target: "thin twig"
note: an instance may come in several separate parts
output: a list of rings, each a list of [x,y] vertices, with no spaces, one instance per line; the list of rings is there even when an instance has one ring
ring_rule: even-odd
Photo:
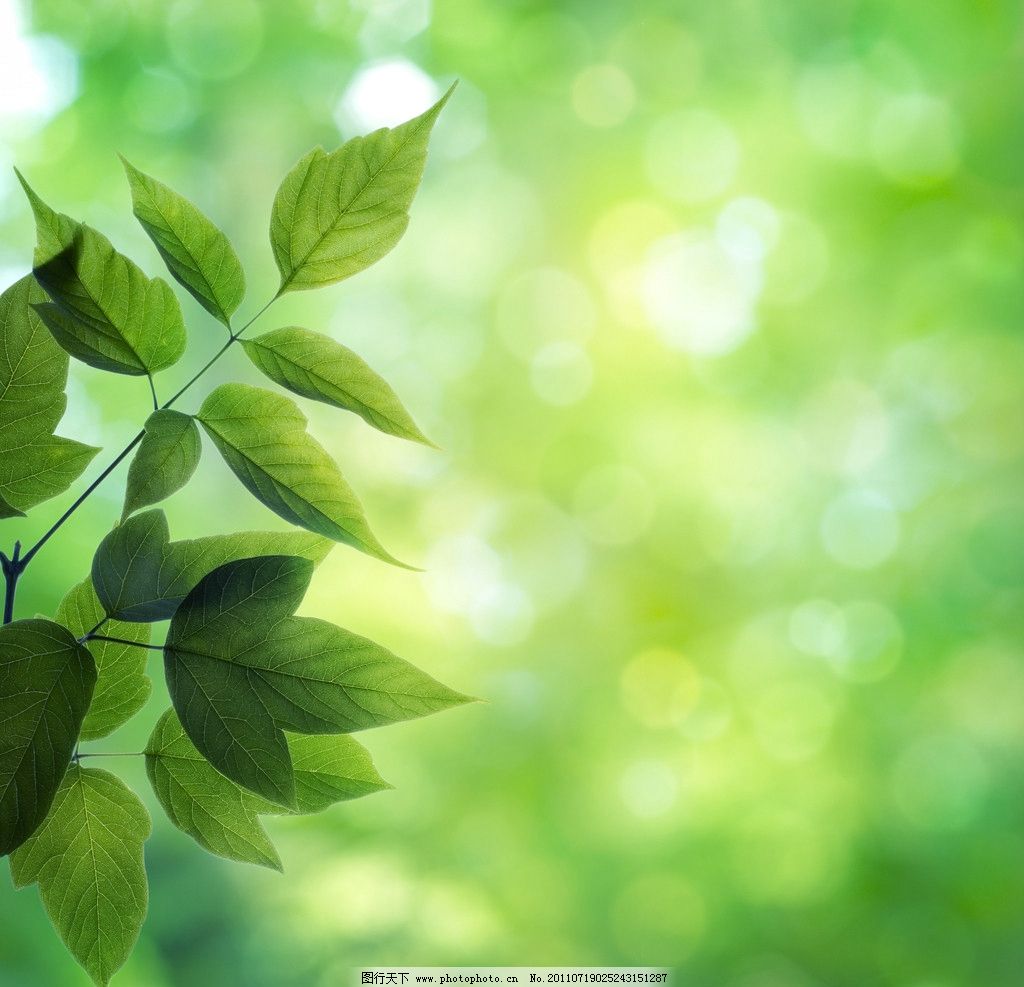
[[[33,546],[21,561],[21,569],[25,568],[43,546],[75,512],[96,489],[132,451],[145,435],[145,431],[140,431],[128,445],[103,471]]]
[[[243,327],[236,332],[230,333],[228,339],[216,354],[190,380],[163,405],[163,410],[171,407],[194,383],[200,379],[263,313],[271,306],[278,296],[277,295],[265,304]]]

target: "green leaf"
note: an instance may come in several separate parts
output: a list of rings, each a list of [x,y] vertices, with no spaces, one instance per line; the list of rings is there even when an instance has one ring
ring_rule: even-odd
[[[342,733],[417,717],[470,701],[380,646],[322,620],[292,617],[308,586],[313,566],[306,560],[278,556],[238,560],[214,570],[186,597],[172,620],[164,650],[167,679],[172,701],[187,734],[206,758],[233,781],[275,802],[294,808],[295,778],[282,728],[301,733]]]
[[[50,812],[40,829],[11,857],[11,872],[16,888],[37,882],[46,911],[67,947],[96,984],[105,985],[126,960],[136,942],[146,913],[148,894],[142,847],[151,830],[150,818],[143,804],[120,780],[104,770],[83,768],[76,764],[69,768]]]
[[[151,692],[151,681],[146,675],[147,652],[144,648],[108,641],[92,640],[85,645],[92,655],[97,669],[96,686],[80,732],[80,741],[91,741],[107,736],[129,719],[143,707]],[[89,577],[69,590],[58,607],[55,620],[70,631],[76,639],[83,637],[104,620],[105,613]],[[150,638],[150,624],[108,621],[103,624],[102,634],[146,645]]]
[[[173,365],[185,350],[185,332],[178,302],[166,281],[148,278],[131,260],[114,249],[109,240],[99,232],[48,208],[20,176],[36,217],[38,238],[33,273],[53,302],[34,306],[58,343],[73,356],[94,367],[128,375],[149,375]]]
[[[204,756],[229,779],[275,803],[295,807],[294,779],[286,740],[251,683],[248,666],[238,659],[249,649],[260,644],[269,629],[299,606],[313,569],[310,561],[281,555],[226,564],[208,575],[189,593],[172,619],[164,648],[166,680],[172,703],[188,736]]]
[[[78,478],[99,450],[53,434],[66,409],[65,389],[68,373],[68,357],[56,343],[32,307],[46,298],[31,276],[26,276],[0,294],[0,467],[0,518],[19,516],[35,505],[63,492]]]
[[[23,843],[44,820],[68,766],[96,682],[96,670],[91,656],[65,628],[41,618],[13,622],[0,627],[0,758],[0,855],[9,853]]]
[[[187,483],[198,465],[201,453],[201,442],[198,429],[192,417],[169,409],[162,409],[151,413],[145,424],[145,434],[130,464],[122,517],[126,517],[135,511],[165,499]]]
[[[338,802],[360,798],[392,787],[380,777],[367,750],[350,735],[302,735],[290,734],[287,738],[294,773],[297,809],[300,814],[317,813]]]
[[[0,496],[0,519],[15,517],[25,517],[25,512],[16,508]]]
[[[185,331],[178,302],[166,281],[148,278],[129,258],[117,252],[103,234],[83,224],[75,233],[71,243],[51,259],[34,268],[34,274],[54,303],[35,307],[59,344],[75,357],[96,368],[128,375],[150,375],[176,363],[185,350]]]
[[[194,588],[203,577],[225,563],[241,559],[270,555],[288,555],[308,559],[315,567],[323,561],[335,545],[332,541],[312,533],[291,531],[283,532],[250,531],[172,542],[166,555],[159,587],[161,595],[174,600],[176,605]]]
[[[314,618],[289,617],[277,623],[256,654],[246,654],[243,659],[253,670],[249,680],[260,684],[260,695],[268,711],[283,728],[302,733],[331,733],[356,731],[420,717],[471,701],[374,642],[328,622]]]
[[[36,267],[62,251],[72,242],[80,224],[65,214],[53,211],[34,191],[19,170],[15,168],[15,172],[33,211],[36,224],[37,240],[33,262]]]
[[[268,554],[286,554],[305,558],[318,566],[334,545],[323,537],[302,532],[278,532],[250,531],[170,542],[166,516],[159,508],[129,518],[113,529],[102,541],[93,559],[92,580],[100,607],[111,618],[133,622],[148,622],[170,618],[191,589],[209,572],[228,561]]]
[[[172,823],[208,851],[228,859],[253,863],[281,871],[283,866],[259,819],[259,814],[310,814],[322,811],[337,802],[359,798],[391,787],[379,776],[366,749],[350,736],[286,736],[287,744],[293,761],[297,804],[294,810],[282,808],[242,788],[216,770],[191,742],[173,708],[166,710],[154,729],[145,751],[147,771],[153,790]]]
[[[242,267],[227,237],[191,202],[162,183],[138,170],[121,157],[130,184],[134,213],[159,251],[172,275],[209,312],[230,328],[230,317],[245,296],[245,282]]]
[[[285,327],[242,342],[245,351],[255,366],[277,383],[298,395],[356,413],[371,425],[386,433],[426,444],[433,445],[421,432],[388,383],[366,364],[356,353],[327,336],[298,327]]]
[[[256,498],[287,521],[340,542],[344,542],[382,560],[401,566],[379,543],[369,527],[359,501],[326,451],[306,431],[306,418],[292,400],[269,391],[243,384],[233,383],[219,386],[207,398],[196,416],[231,469]]]
[[[118,525],[101,541],[93,559],[91,577],[96,594],[107,617],[131,622],[147,622],[169,618],[177,607],[177,601],[162,596],[161,589],[163,563],[169,542],[169,532],[166,517],[160,509],[154,509],[132,517]]]
[[[429,136],[436,119],[451,93],[451,88],[431,109],[395,128],[385,128],[350,140],[329,154],[319,147],[305,155],[287,175],[275,196],[269,236],[282,280],[278,293],[315,288],[349,278],[383,257],[396,245],[409,223],[408,211],[424,170]]]
[[[257,864],[281,871],[282,867],[277,853],[260,823],[257,812],[265,803],[218,772],[200,753],[185,733],[173,709],[169,709],[157,722],[146,748],[146,768],[153,790],[172,823],[210,852],[229,859]]]

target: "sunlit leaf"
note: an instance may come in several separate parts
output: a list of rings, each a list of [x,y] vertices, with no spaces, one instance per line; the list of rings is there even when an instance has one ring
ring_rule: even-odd
[[[330,735],[313,735],[287,734],[287,740],[294,772],[296,799],[296,811],[301,814],[317,813],[339,802],[360,798],[392,787],[380,777],[367,750],[358,741],[346,734]]]
[[[250,680],[260,683],[262,703],[282,728],[303,733],[331,733],[356,731],[423,716],[470,701],[376,643],[328,622],[314,618],[289,617],[278,622],[257,651],[242,658],[254,670]]]
[[[62,251],[72,242],[81,224],[65,214],[57,212],[50,207],[38,196],[18,169],[14,170],[30,204],[35,219],[37,241],[34,253],[33,265],[38,265],[50,259]]]
[[[278,854],[260,824],[257,811],[267,803],[237,785],[215,769],[197,749],[185,733],[173,709],[169,709],[157,722],[146,748],[146,769],[154,791],[172,823],[210,852],[232,860],[250,862],[278,870],[282,869]]]
[[[0,463],[0,518],[20,515],[37,504],[63,492],[77,479],[99,449],[52,434],[65,412],[68,357],[56,343],[32,307],[46,298],[31,276],[26,276],[0,294]]]
[[[319,535],[301,531],[270,532],[266,531],[248,531],[172,542],[167,553],[159,586],[160,594],[179,602],[208,573],[227,562],[267,555],[286,555],[306,558],[316,566],[324,560],[334,546],[334,542]]]
[[[105,985],[126,960],[136,942],[147,908],[148,894],[142,847],[151,830],[150,818],[143,804],[120,780],[104,770],[81,768],[77,763],[69,768],[44,824],[11,858],[12,879],[18,888],[37,882],[45,909],[69,950],[97,984]]]
[[[292,810],[269,802],[226,778],[203,756],[188,737],[172,707],[158,720],[145,750],[147,771],[154,792],[172,823],[207,850],[222,857],[282,870],[281,859],[259,821],[259,814],[315,814],[339,802],[358,798],[391,788],[378,774],[366,749],[349,735],[319,736],[285,735],[294,766],[296,805]]]
[[[269,235],[281,277],[280,292],[320,287],[354,275],[383,257],[396,245],[409,223],[408,211],[423,173],[430,133],[440,111],[451,94],[451,88],[430,110],[394,128],[382,128],[368,135],[353,138],[331,153],[318,148],[305,155],[286,176],[275,197]]]
[[[352,351],[329,337],[298,327],[285,327],[242,342],[245,351],[254,364],[272,380],[296,394],[356,413],[371,425],[389,434],[431,445],[410,416],[389,384]]]
[[[135,453],[129,468],[123,512],[123,517],[166,498],[186,484],[198,465],[201,453],[201,441],[198,429],[192,417],[169,409],[162,409],[151,413],[145,424],[145,435]]]
[[[49,209],[22,179],[37,220],[37,246],[33,273],[52,301],[35,307],[55,339],[67,352],[91,366],[128,375],[152,374],[173,365],[185,350],[185,332],[178,302],[166,281],[148,278],[134,262],[114,249],[109,240],[97,231]]]
[[[134,213],[156,246],[173,277],[188,290],[204,308],[226,325],[230,325],[230,318],[244,297],[245,283],[242,267],[227,237],[191,202],[151,176],[144,174],[122,158],[131,189]]]
[[[34,274],[53,302],[35,308],[56,339],[71,355],[96,368],[129,375],[152,374],[175,364],[185,350],[185,331],[178,302],[167,283],[158,278],[150,279],[128,258],[117,252],[102,234],[83,224],[65,250],[34,269]]]
[[[287,521],[340,542],[344,542],[385,561],[400,565],[379,543],[369,527],[359,501],[326,451],[306,431],[306,418],[292,400],[264,389],[238,383],[221,385],[210,394],[196,416],[240,481],[263,503]]]
[[[92,640],[85,644],[95,660],[97,675],[95,690],[81,729],[80,739],[84,741],[99,739],[108,735],[128,720],[143,707],[151,692],[151,683],[146,673],[147,651],[141,647],[101,640]],[[83,637],[103,622],[102,634],[145,645],[150,640],[150,625],[146,623],[133,623],[110,620],[104,621],[105,613],[92,585],[90,577],[71,588],[59,605],[55,617],[56,622],[67,628],[77,638]]]
[[[44,619],[14,621],[0,628],[0,824],[0,854],[7,854],[23,843],[44,820],[67,768],[96,682],[96,670],[91,656],[64,627]]]

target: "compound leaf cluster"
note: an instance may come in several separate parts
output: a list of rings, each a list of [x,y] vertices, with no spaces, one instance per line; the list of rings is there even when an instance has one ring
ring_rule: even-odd
[[[148,653],[159,650],[171,707],[159,718],[142,753],[153,795],[171,823],[210,853],[279,870],[283,865],[264,825],[265,817],[311,813],[389,788],[352,732],[434,713],[469,700],[386,648],[328,621],[296,615],[316,567],[338,541],[386,562],[402,566],[381,544],[337,463],[310,433],[296,397],[350,412],[389,435],[432,446],[390,386],[354,352],[328,336],[294,325],[242,340],[248,326],[285,292],[323,287],[358,273],[393,249],[408,225],[409,209],[424,169],[428,138],[450,91],[427,112],[397,127],[354,138],[334,151],[312,150],[284,177],[271,211],[270,242],[281,277],[270,303],[239,329],[232,322],[247,293],[244,269],[227,236],[195,204],[124,160],[134,213],[175,281],[228,330],[228,338],[206,369],[235,344],[278,391],[235,382],[218,385],[192,412],[174,406],[204,374],[203,370],[160,405],[155,377],[180,361],[188,343],[181,306],[169,282],[147,274],[97,230],[49,207],[19,173],[38,230],[32,271],[0,296],[0,519],[17,517],[73,485],[99,450],[53,434],[63,415],[70,357],[101,371],[147,378],[153,406],[139,433],[32,548],[0,554],[6,592],[0,638],[0,844],[17,887],[37,884],[47,912],[71,953],[98,984],[106,984],[130,954],[144,920],[148,896],[143,847],[152,826],[145,806],[116,775],[87,766],[88,744],[109,736],[146,706],[154,687],[147,672]],[[88,577],[68,589],[53,618],[14,619],[16,589],[32,559],[97,486],[130,455],[121,517],[95,549]],[[186,486],[200,462],[205,436],[246,490],[296,530],[235,532],[174,541],[160,503]]]
[[[268,556],[225,564],[203,578],[177,609],[171,621],[164,649],[165,674],[172,702],[189,737],[203,755],[227,777],[274,803],[295,808],[294,777],[285,730],[306,734],[344,733],[416,717],[462,703],[467,699],[376,644],[323,620],[293,616],[310,582],[313,566],[308,560],[286,556]]]

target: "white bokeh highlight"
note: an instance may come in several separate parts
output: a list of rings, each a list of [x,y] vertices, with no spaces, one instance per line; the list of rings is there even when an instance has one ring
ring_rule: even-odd
[[[383,127],[393,127],[423,112],[436,101],[440,94],[438,87],[426,73],[411,61],[403,58],[394,58],[376,62],[359,71],[355,76],[343,95],[335,112],[335,119],[342,133],[362,132]]]
[[[0,125],[12,121],[37,122],[47,120],[73,101],[78,91],[78,68],[76,55],[67,45],[52,37],[31,35],[23,6],[16,0],[0,0]]]

